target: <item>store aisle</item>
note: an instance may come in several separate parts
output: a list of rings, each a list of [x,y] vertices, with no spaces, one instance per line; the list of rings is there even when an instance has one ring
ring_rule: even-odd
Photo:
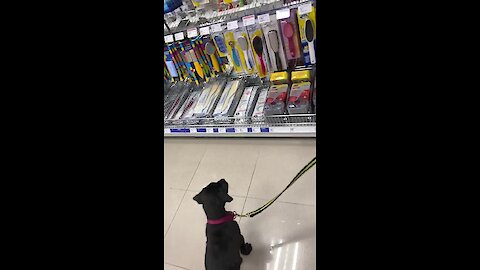
[[[279,193],[287,185],[300,169],[316,156],[315,139],[279,138],[257,139],[169,138],[164,140],[165,151],[164,156],[164,259],[165,269],[173,269],[204,270],[206,216],[201,206],[192,199],[207,184],[225,178],[229,185],[229,194],[235,199],[226,205],[227,210],[245,213],[254,210]],[[316,268],[316,229],[315,197],[316,177],[315,169],[311,169],[269,208],[254,218],[243,218],[237,219],[246,241],[253,244],[252,254],[243,257],[242,270],[310,270]]]

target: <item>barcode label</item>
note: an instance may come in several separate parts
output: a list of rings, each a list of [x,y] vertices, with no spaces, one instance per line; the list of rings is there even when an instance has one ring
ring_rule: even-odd
[[[175,39],[176,41],[180,41],[184,39],[184,33],[182,32],[177,33],[175,35]]]
[[[312,12],[312,4],[310,3],[306,3],[308,4],[303,4],[298,7],[298,14],[301,15],[307,14],[311,12]]]
[[[278,10],[276,12],[276,19],[278,20],[288,18],[290,17],[290,9],[288,8],[284,9]]]
[[[200,35],[209,35],[210,33],[209,27],[203,27],[199,29],[200,31]]]
[[[246,16],[242,18],[243,24],[245,26],[254,25],[255,23],[255,15],[248,15],[250,16]]]
[[[189,38],[193,38],[199,35],[198,34],[197,28],[190,28],[192,29],[188,29],[187,32],[187,37]]]
[[[258,18],[257,16],[259,24],[266,23],[270,22],[270,15],[268,14],[261,14],[263,15],[259,15]]]
[[[236,20],[234,21],[228,22],[227,25],[227,29],[230,30],[234,30],[238,28],[238,21]]]
[[[164,39],[166,43],[170,43],[174,42],[174,40],[173,35],[166,35],[168,36],[164,36]]]
[[[216,24],[212,25],[212,32],[218,32],[222,31],[222,28],[220,23],[218,24]]]

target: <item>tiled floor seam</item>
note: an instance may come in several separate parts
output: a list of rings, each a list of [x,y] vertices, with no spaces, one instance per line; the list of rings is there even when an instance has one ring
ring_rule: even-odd
[[[166,262],[163,263],[179,268],[187,270],[191,270],[190,269],[180,266],[170,263]]]
[[[180,202],[170,223],[164,236],[164,240],[165,239],[171,227],[181,205],[185,197],[189,187],[194,178],[195,175],[207,151],[205,148],[205,151],[202,156],[202,157],[198,163],[196,168],[191,178],[187,187],[184,191],[184,193]]]
[[[250,181],[247,191],[247,192],[242,209],[242,212],[241,210],[240,214],[244,214],[244,211],[246,203],[250,189],[256,169],[259,158],[261,153],[258,151],[257,159],[256,160]],[[240,217],[239,222],[242,220],[242,217]]]
[[[284,201],[280,199],[279,199],[275,202],[279,202],[288,204],[292,204],[296,205],[305,206],[315,207],[317,206],[313,204],[299,203],[287,201]],[[249,196],[244,196],[233,194],[229,194],[232,196],[244,199],[249,199],[264,200],[268,201],[269,199],[262,198]],[[187,189],[189,190],[178,188],[170,188],[170,189],[182,191],[198,192],[200,191],[194,190]]]

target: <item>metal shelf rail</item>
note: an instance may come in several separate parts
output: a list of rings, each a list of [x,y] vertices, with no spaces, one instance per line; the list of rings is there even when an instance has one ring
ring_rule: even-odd
[[[242,118],[231,117],[219,119],[207,118],[186,119],[178,120],[164,120],[164,136],[182,136],[207,137],[288,137],[316,137],[316,114],[299,114],[297,115],[283,115],[267,116],[262,119]]]

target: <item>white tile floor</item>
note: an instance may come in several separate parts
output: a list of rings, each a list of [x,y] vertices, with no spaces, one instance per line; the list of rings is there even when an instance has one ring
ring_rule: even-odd
[[[165,269],[174,270],[182,269],[193,270],[204,270],[205,236],[206,217],[201,206],[192,199],[202,188],[212,182],[225,178],[229,184],[229,194],[235,199],[226,205],[226,209],[245,213],[256,209],[280,192],[287,185],[300,169],[316,156],[315,139],[231,139],[227,138],[217,139],[172,138],[164,140],[165,149],[164,156],[164,212],[164,259]],[[243,257],[242,270],[310,270],[316,268],[315,192],[316,174],[313,168],[288,190],[269,208],[253,218],[241,218],[237,220],[246,241],[253,244],[252,254]]]

